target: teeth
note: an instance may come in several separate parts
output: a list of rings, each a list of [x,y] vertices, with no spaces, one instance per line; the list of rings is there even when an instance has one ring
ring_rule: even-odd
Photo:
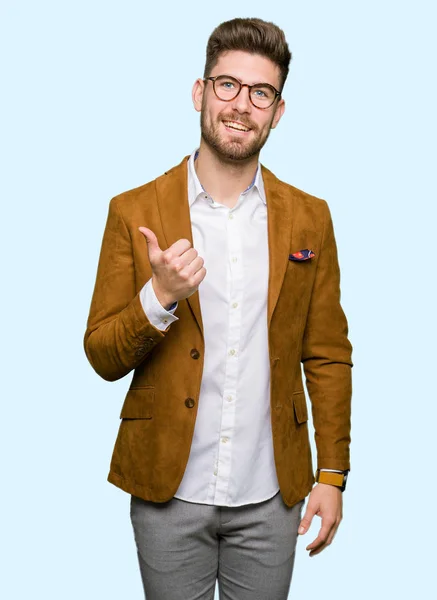
[[[226,126],[231,128],[243,131],[249,131],[250,129],[246,127],[236,123],[232,122],[224,122]]]

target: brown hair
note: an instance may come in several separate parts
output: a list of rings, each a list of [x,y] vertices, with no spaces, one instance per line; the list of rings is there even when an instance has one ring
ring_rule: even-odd
[[[257,18],[236,18],[222,23],[216,27],[210,36],[207,44],[204,77],[208,77],[216,64],[220,55],[228,50],[238,50],[260,55],[269,59],[280,68],[280,89],[281,91],[288,75],[290,61],[292,57],[283,30],[273,23]]]

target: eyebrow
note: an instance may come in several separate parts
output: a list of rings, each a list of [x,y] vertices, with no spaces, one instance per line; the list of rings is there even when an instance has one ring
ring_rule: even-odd
[[[250,85],[263,84],[267,84],[277,89],[275,85],[266,81],[261,80],[257,80],[252,83],[247,84]],[[242,79],[236,76],[229,73],[223,73],[222,75],[228,76],[232,77],[241,83],[243,83]],[[219,76],[221,75],[216,75]]]

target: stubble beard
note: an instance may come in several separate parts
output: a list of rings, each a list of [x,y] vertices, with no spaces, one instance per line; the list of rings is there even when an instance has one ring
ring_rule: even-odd
[[[201,132],[201,136],[205,143],[211,147],[222,159],[236,161],[244,161],[258,154],[268,139],[271,129],[269,125],[265,133],[257,133],[255,127],[252,127],[252,131],[253,139],[248,143],[246,139],[236,137],[231,141],[225,141],[220,133],[223,119],[241,121],[238,116],[220,115],[216,123],[207,120],[206,115],[206,111],[203,106],[200,118]]]

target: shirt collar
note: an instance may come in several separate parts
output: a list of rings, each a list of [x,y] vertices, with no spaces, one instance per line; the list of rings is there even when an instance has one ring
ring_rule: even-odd
[[[195,169],[194,162],[198,155],[200,149],[196,149],[190,156],[188,163],[188,199],[190,208],[200,194],[205,194],[205,191],[199,180]],[[251,183],[247,189],[242,193],[245,194],[253,188],[256,188],[263,203],[266,204],[266,197],[263,179],[261,172],[261,166],[258,162],[257,170]]]

